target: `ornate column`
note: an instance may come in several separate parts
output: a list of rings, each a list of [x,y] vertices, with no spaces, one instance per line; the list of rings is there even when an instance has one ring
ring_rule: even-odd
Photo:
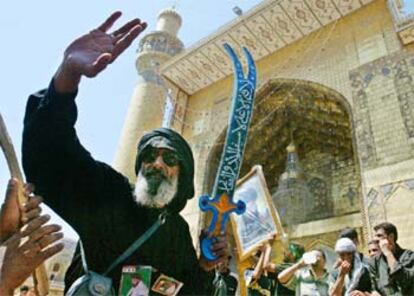
[[[138,81],[132,96],[113,165],[116,169],[128,177],[131,182],[135,181],[134,165],[136,156],[136,148],[138,141],[145,132],[161,126],[166,102],[167,89],[157,70],[161,65],[183,50],[183,43],[178,39],[177,34],[182,22],[181,16],[173,9],[167,9],[160,12],[157,23],[156,30],[146,35],[140,40],[139,47],[137,51],[136,66],[138,74]]]

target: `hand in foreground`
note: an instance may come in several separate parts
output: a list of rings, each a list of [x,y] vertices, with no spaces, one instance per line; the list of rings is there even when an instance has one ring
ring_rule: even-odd
[[[32,199],[28,199],[33,190],[33,184],[25,184],[23,189],[23,193],[28,201],[28,203],[23,207],[19,206],[18,197],[18,193],[19,181],[16,179],[11,179],[8,184],[6,195],[3,205],[1,206],[0,217],[0,244],[5,241],[9,238],[18,230],[22,220],[28,221],[35,217],[39,215],[41,210],[38,205],[42,202],[40,197],[32,197]],[[20,215],[23,214],[23,217]]]
[[[386,256],[392,254],[391,247],[389,241],[386,239],[380,239],[379,242],[379,246],[381,250],[382,253]]]
[[[0,235],[3,239],[0,250],[5,252],[2,265],[0,268],[0,295],[12,295],[14,289],[20,285],[43,261],[52,256],[63,249],[63,244],[51,245],[63,237],[63,234],[58,232],[61,228],[57,225],[44,225],[50,218],[48,215],[40,216],[41,210],[39,206],[42,200],[39,196],[31,196],[25,206],[19,208],[17,198],[17,189],[19,184],[17,180],[10,180],[5,200],[0,213],[0,222],[8,221],[6,225],[2,225]],[[25,193],[28,197],[31,192],[31,186],[25,186]],[[25,224],[22,228],[19,228],[19,220],[23,220]]]
[[[112,14],[108,19],[95,29],[77,39],[71,43],[65,51],[63,61],[58,71],[55,76],[55,87],[58,92],[65,93],[76,91],[77,87],[82,76],[90,77],[94,77],[107,67],[108,64],[113,62],[125,49],[129,47],[133,40],[146,28],[147,24],[138,19],[134,19],[126,23],[119,29],[111,33],[108,33],[109,30],[122,13],[118,11]]]
[[[351,268],[351,264],[348,262],[344,260],[343,260],[339,267],[339,274],[340,276],[344,276],[349,273],[349,272]]]
[[[214,269],[217,264],[224,262],[229,259],[228,258],[229,254],[228,247],[228,243],[227,238],[225,234],[221,234],[221,235],[215,237],[216,239],[214,243],[213,243],[211,247],[211,251],[215,254],[218,259],[217,259],[213,261],[209,261],[204,257],[202,253],[201,253],[199,261],[200,266],[206,271],[209,271]],[[200,242],[207,236],[207,232],[208,231],[204,230],[201,233],[200,238]]]

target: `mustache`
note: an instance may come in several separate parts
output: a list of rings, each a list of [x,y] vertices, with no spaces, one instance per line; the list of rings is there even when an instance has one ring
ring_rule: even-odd
[[[154,168],[147,168],[149,169],[144,169],[142,172],[143,176],[147,178],[152,178],[154,177],[161,180],[167,180],[167,176],[162,172],[164,171]]]

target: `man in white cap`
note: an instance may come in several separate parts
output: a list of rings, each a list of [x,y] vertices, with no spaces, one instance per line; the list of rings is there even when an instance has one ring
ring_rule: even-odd
[[[350,295],[354,296],[359,295],[365,295],[364,292],[371,292],[372,290],[370,277],[368,269],[363,263],[357,252],[356,246],[352,240],[348,238],[340,238],[336,243],[335,250],[339,257],[338,268],[331,274],[334,282],[330,289],[330,295],[340,296],[345,295]]]

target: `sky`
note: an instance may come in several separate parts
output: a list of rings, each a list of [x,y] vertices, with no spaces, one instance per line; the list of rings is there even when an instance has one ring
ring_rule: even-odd
[[[120,25],[133,18],[138,17],[147,22],[148,26],[144,34],[155,30],[157,15],[162,9],[175,6],[184,21],[178,35],[187,47],[212,33],[221,26],[235,18],[232,7],[237,6],[246,11],[259,3],[259,0],[183,0],[179,1],[165,0],[142,1],[134,0],[92,0],[82,1],[78,0],[64,1],[45,0],[29,1],[16,0],[14,1],[0,1],[0,8],[2,15],[0,22],[0,31],[2,38],[0,49],[0,66],[2,95],[0,101],[0,110],[20,160],[22,124],[25,106],[28,95],[41,89],[47,87],[62,58],[65,49],[71,41],[99,25],[114,11],[119,10],[123,12],[123,17],[116,23]],[[83,145],[92,153],[95,158],[109,163],[113,161],[128,106],[137,78],[135,66],[136,51],[139,38],[115,62],[95,79],[82,79],[77,100],[79,114],[76,129]],[[0,155],[0,203],[10,175],[4,157]],[[69,231],[68,236],[73,237],[73,233]]]
[[[0,103],[0,110],[20,159],[22,125],[25,106],[28,95],[47,86],[61,60],[64,50],[72,40],[96,27],[114,11],[119,10],[125,13],[117,23],[121,24],[132,18],[139,17],[148,23],[147,33],[155,29],[157,15],[163,9],[174,5],[183,18],[183,24],[178,35],[187,47],[212,33],[220,27],[237,17],[231,10],[236,5],[246,11],[258,4],[260,0],[155,0],[148,2],[133,0],[82,0],[63,1],[43,0],[33,1],[13,0],[15,1],[0,1],[0,10],[2,14],[0,21],[1,44],[0,49],[1,96]],[[82,143],[93,155],[96,159],[112,163],[120,136],[127,109],[137,78],[135,63],[136,50],[139,40],[138,38],[123,55],[95,79],[82,79],[77,100],[79,112],[78,121],[76,127]],[[0,155],[0,201],[1,203],[9,175],[4,158]],[[406,0],[407,12],[414,11],[414,0]],[[69,237],[75,237],[74,233],[64,228]]]

